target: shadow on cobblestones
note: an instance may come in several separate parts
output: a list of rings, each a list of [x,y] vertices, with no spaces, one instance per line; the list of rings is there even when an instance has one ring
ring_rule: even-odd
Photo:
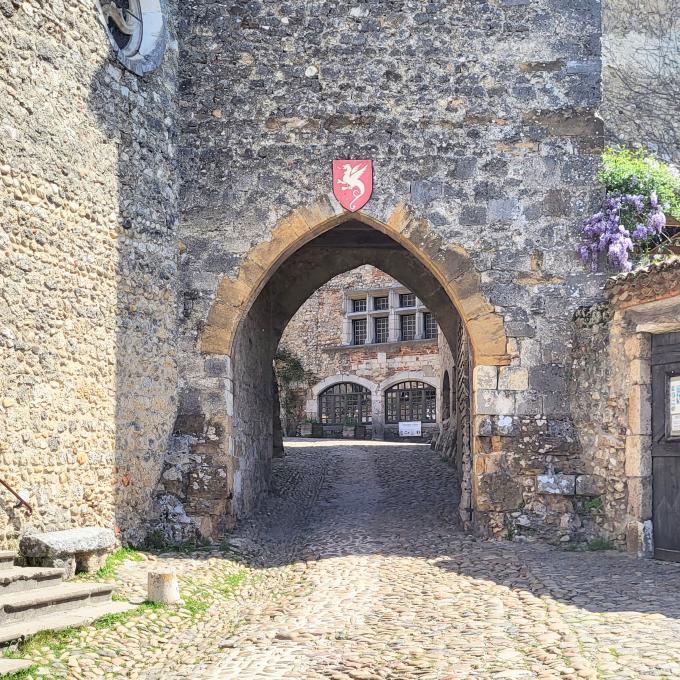
[[[680,617],[680,565],[637,559],[618,552],[570,552],[540,543],[530,544],[482,540],[463,533],[458,518],[459,486],[453,470],[425,445],[388,445],[378,442],[358,442],[295,440],[287,443],[287,457],[276,460],[271,493],[255,515],[241,525],[234,537],[252,550],[254,560],[261,568],[280,566],[300,560],[318,560],[350,555],[395,555],[437,563],[438,568],[469,578],[488,582],[541,597],[546,596],[596,612],[657,612],[673,618]]]
[[[372,680],[376,678],[450,680],[505,678],[552,680],[655,678],[680,678],[680,569],[673,565],[637,560],[619,553],[570,553],[550,546],[479,540],[464,534],[457,523],[457,483],[452,471],[428,447],[387,445],[372,442],[294,441],[287,445],[288,456],[276,464],[272,492],[253,517],[241,524],[233,538],[268,583],[277,583],[266,605],[254,604],[223,647],[219,661],[192,667],[182,677],[261,679]]]

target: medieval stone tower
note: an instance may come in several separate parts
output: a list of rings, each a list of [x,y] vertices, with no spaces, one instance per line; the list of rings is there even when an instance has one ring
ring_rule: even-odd
[[[546,538],[557,539],[578,530],[577,504],[604,480],[581,445],[567,390],[574,312],[602,298],[603,278],[586,271],[575,255],[579,221],[600,196],[593,179],[606,138],[633,141],[645,117],[631,117],[616,69],[630,57],[617,47],[632,29],[621,20],[623,0],[609,0],[604,9],[592,0],[466,0],[456,3],[403,0],[345,3],[272,1],[72,3],[8,0],[0,4],[0,247],[3,281],[0,320],[2,475],[31,496],[37,511],[29,520],[10,507],[2,516],[5,543],[12,543],[27,524],[49,528],[91,523],[116,526],[133,543],[157,525],[177,538],[197,531],[214,538],[252,508],[267,486],[273,439],[271,358],[287,322],[308,296],[335,275],[365,263],[375,265],[413,290],[434,311],[454,355],[464,341],[471,371],[468,520],[479,531],[498,533],[517,518]],[[371,159],[374,171],[372,200],[359,212],[346,212],[332,194],[331,162],[335,159]],[[623,512],[611,517],[611,536],[620,542],[632,519]],[[629,13],[640,36],[646,28]]]

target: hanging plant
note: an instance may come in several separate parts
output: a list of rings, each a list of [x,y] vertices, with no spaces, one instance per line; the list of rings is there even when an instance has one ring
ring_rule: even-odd
[[[579,248],[579,253],[584,262],[590,262],[593,271],[597,271],[601,254],[605,254],[611,264],[622,271],[631,271],[634,262],[643,262],[650,258],[652,251],[662,256],[669,252],[673,242],[667,229],[667,216],[680,220],[680,176],[674,169],[642,151],[617,148],[609,148],[603,153],[602,166],[596,178],[605,186],[606,193],[600,211],[585,220],[582,225],[583,240]]]

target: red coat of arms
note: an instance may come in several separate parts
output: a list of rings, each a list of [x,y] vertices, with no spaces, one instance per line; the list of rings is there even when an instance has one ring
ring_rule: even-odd
[[[359,210],[368,202],[372,193],[372,160],[334,160],[332,165],[333,183],[333,193],[343,208],[352,212]]]

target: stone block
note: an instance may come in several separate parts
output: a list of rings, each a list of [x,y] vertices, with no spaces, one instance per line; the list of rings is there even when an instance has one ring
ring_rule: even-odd
[[[653,558],[654,554],[653,533],[652,520],[647,520],[643,522],[633,521],[628,523],[626,527],[626,548],[629,553],[636,555],[641,558]]]
[[[482,415],[513,415],[515,411],[514,393],[506,391],[479,389],[475,391],[476,413]]]
[[[503,221],[511,221],[519,212],[519,203],[517,199],[511,198],[503,198],[499,199],[493,199],[488,202],[488,218],[490,222]]]
[[[598,475],[579,475],[576,477],[575,492],[576,495],[587,496],[600,496],[604,491],[604,478]]]
[[[172,604],[177,603],[180,599],[180,594],[178,578],[175,572],[171,570],[170,571],[148,572],[148,601],[166,604]]]
[[[467,205],[462,208],[459,219],[459,224],[462,226],[477,226],[486,224],[487,220],[487,211],[485,206]]]
[[[542,397],[541,397],[540,393],[533,391],[521,391],[515,393],[515,406],[517,415],[536,415],[542,413],[543,409]]]
[[[637,333],[625,339],[624,344],[624,351],[626,356],[629,360],[638,359],[647,359],[651,358],[651,342],[650,338],[647,334]]]
[[[528,369],[517,367],[501,367],[499,370],[498,385],[498,389],[505,390],[517,391],[528,390]]]
[[[494,390],[498,388],[498,366],[489,366],[479,365],[474,368],[473,379],[473,385],[475,389]]]
[[[629,375],[630,377],[630,383],[635,384],[651,384],[651,365],[649,359],[633,359],[630,363]]]
[[[543,475],[537,475],[536,480],[537,493],[556,495],[574,495],[576,484],[576,475],[552,474],[545,474]]]
[[[628,477],[627,482],[628,497],[627,504],[628,515],[641,522],[652,519],[652,479],[650,475],[646,477]]]
[[[537,366],[531,368],[529,372],[529,384],[531,388],[546,393],[553,392],[566,393],[566,388],[565,367],[559,364],[545,364]]]
[[[479,454],[475,456],[475,494],[477,511],[484,512],[494,511],[498,512],[515,510],[521,505],[523,498],[522,487],[517,478],[512,473],[505,454],[500,452],[485,454]]]
[[[59,568],[64,569],[65,574],[64,578],[69,579],[78,571],[89,573],[96,571],[102,566],[107,553],[114,549],[117,543],[114,533],[111,529],[94,527],[84,527],[67,530],[25,535],[20,542],[20,555],[28,566],[39,566]]]
[[[651,394],[651,385],[636,384],[630,386],[628,394],[628,424],[629,434],[638,435],[652,435]]]
[[[624,473],[629,477],[646,477],[652,475],[652,462],[651,451],[652,439],[651,435],[626,435],[625,458]]]

